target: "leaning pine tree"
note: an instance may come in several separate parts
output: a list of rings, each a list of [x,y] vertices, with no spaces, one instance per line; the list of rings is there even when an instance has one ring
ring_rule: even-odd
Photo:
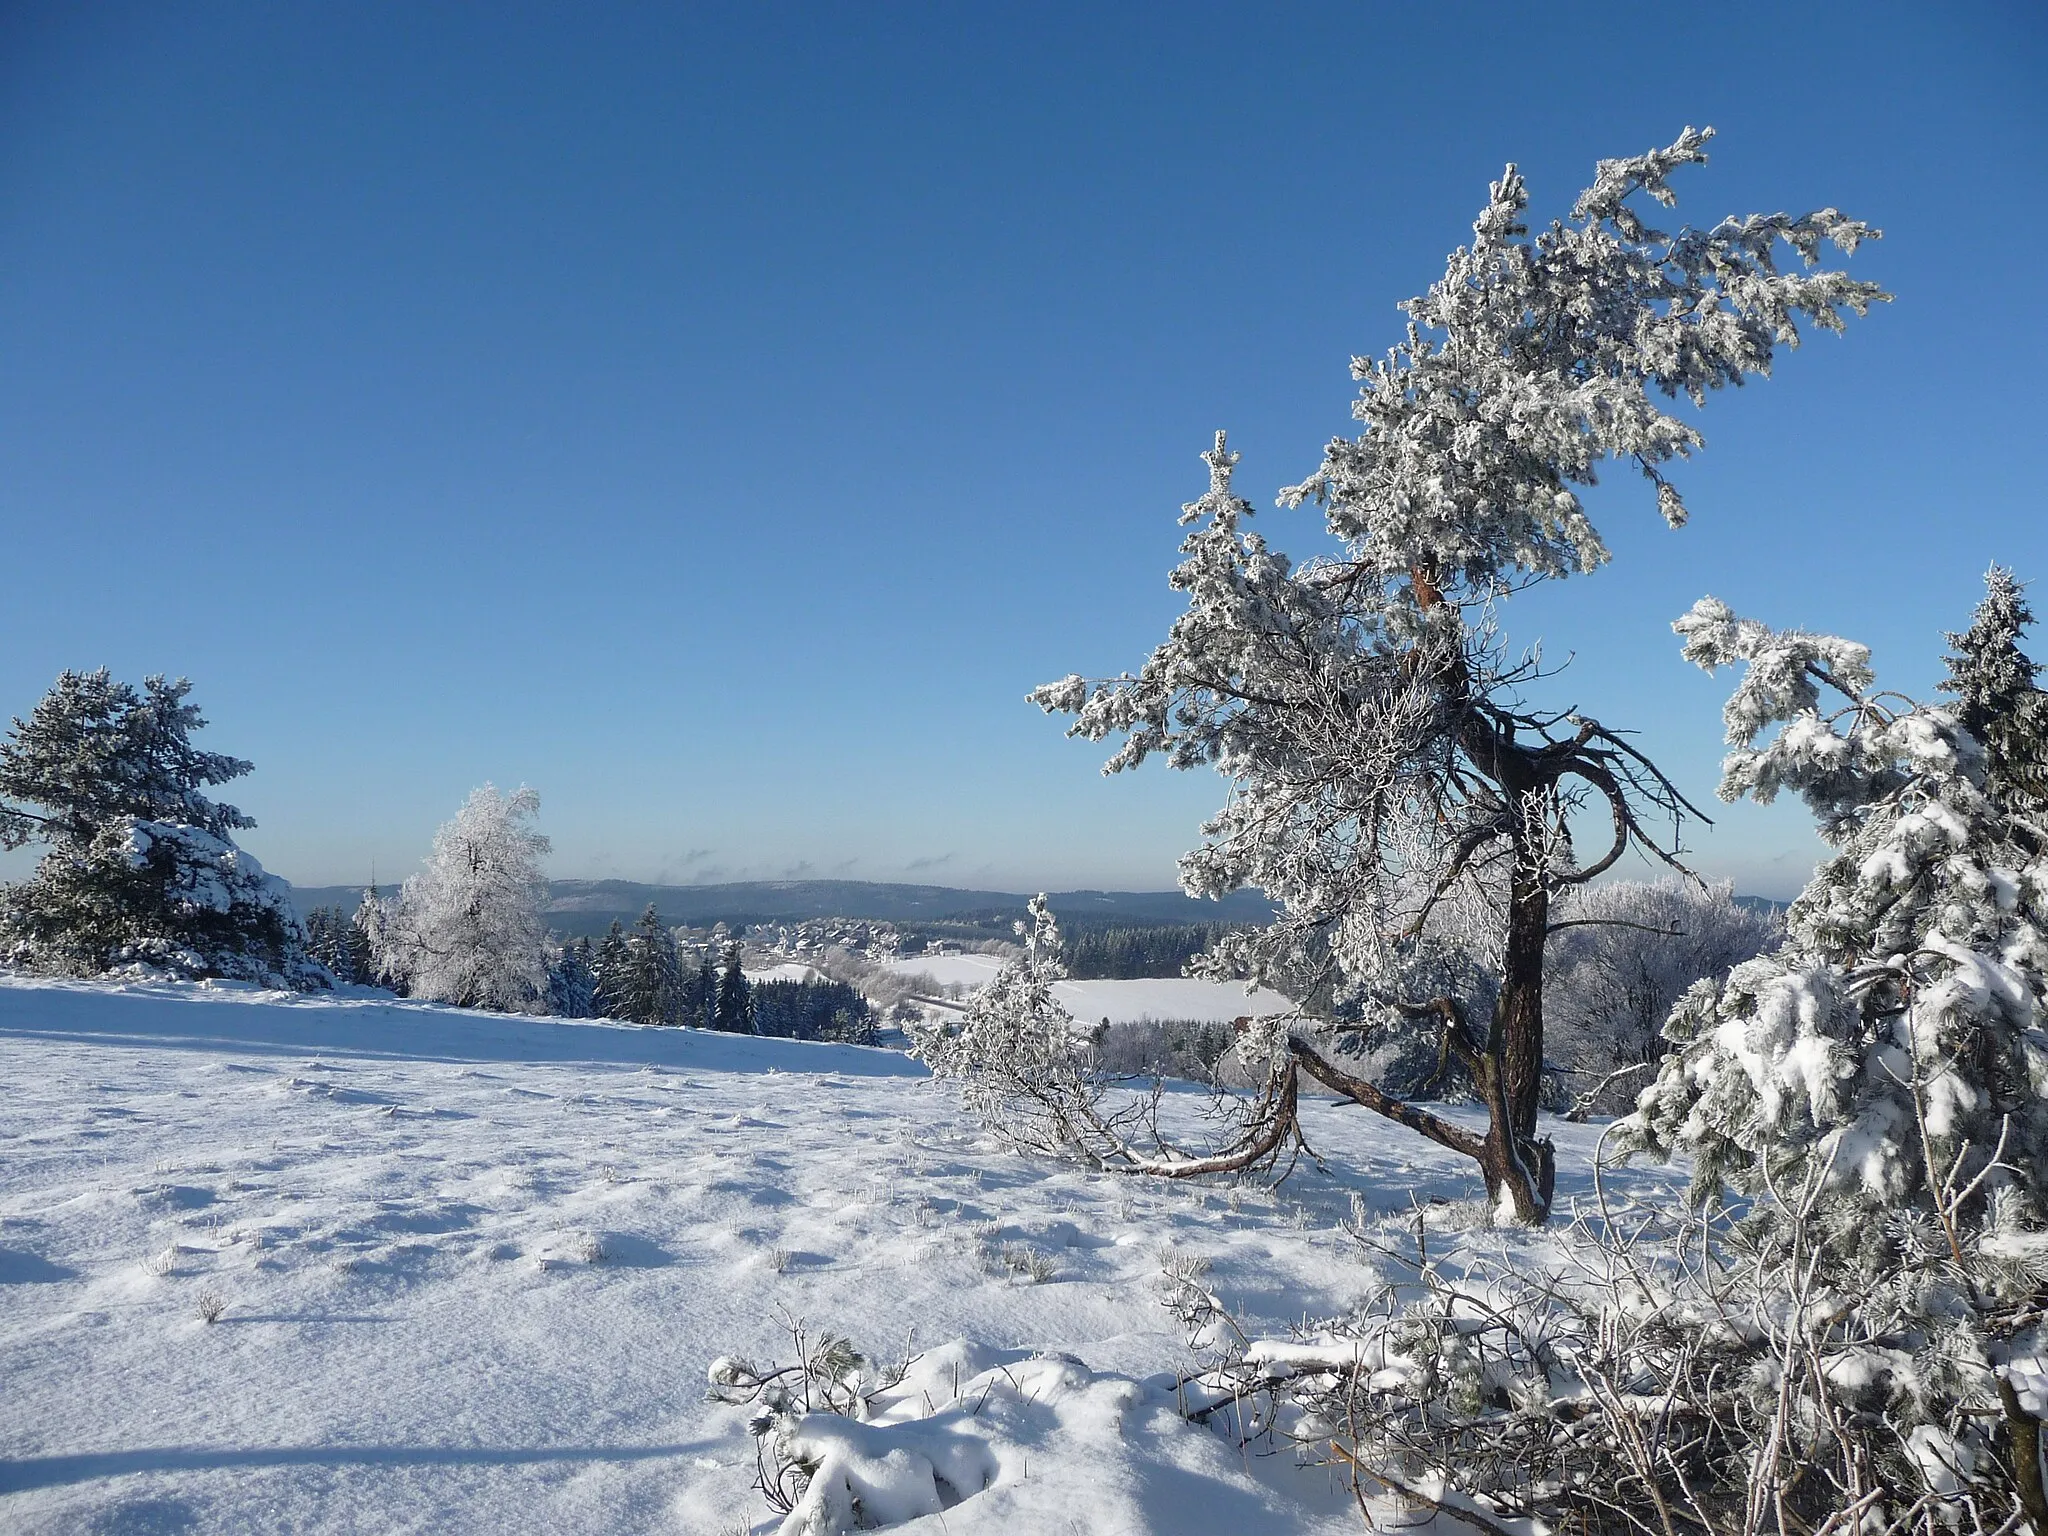
[[[188,699],[190,682],[150,676],[139,691],[101,670],[63,673],[27,720],[16,719],[0,751],[0,846],[40,841],[49,848],[31,876],[0,896],[0,949],[12,964],[88,976],[131,966],[192,978],[231,978],[304,988],[325,985],[326,975],[305,953],[303,933],[285,886],[235,843],[233,834],[255,823],[234,806],[210,799],[203,791],[252,771],[248,761],[195,748],[190,736],[206,723]]]
[[[1754,215],[1667,233],[1648,227],[1632,202],[1673,203],[1669,174],[1704,159],[1708,133],[1688,130],[1667,149],[1603,163],[1568,219],[1530,233],[1522,177],[1510,166],[1439,283],[1406,305],[1409,333],[1383,360],[1357,359],[1359,437],[1331,442],[1319,472],[1280,499],[1320,505],[1332,548],[1297,565],[1244,526],[1253,509],[1231,490],[1236,457],[1217,433],[1207,494],[1183,510],[1193,528],[1172,581],[1190,606],[1139,673],[1097,682],[1073,675],[1032,695],[1046,710],[1074,714],[1073,735],[1123,739],[1106,771],[1130,770],[1156,754],[1178,769],[1211,764],[1232,782],[1231,796],[1180,869],[1186,891],[1212,896],[1256,886],[1284,907],[1269,931],[1223,939],[1205,964],[1211,974],[1267,979],[1362,1004],[1365,1019],[1343,1031],[1317,1024],[1248,1041],[1273,1062],[1267,1092],[1244,1130],[1244,1155],[1275,1146],[1268,1117],[1290,1112],[1296,1070],[1476,1161],[1496,1208],[1522,1222],[1549,1216],[1553,1153],[1536,1129],[1543,1063],[1542,974],[1553,899],[1609,870],[1633,845],[1671,861],[1686,802],[1621,733],[1578,713],[1539,711],[1520,701],[1535,666],[1506,662],[1490,630],[1494,606],[1517,589],[1594,570],[1609,557],[1577,494],[1610,459],[1633,465],[1650,482],[1666,522],[1681,525],[1686,509],[1664,469],[1703,445],[1696,429],[1665,406],[1765,373],[1805,324],[1833,331],[1884,295],[1873,285],[1816,268],[1824,245],[1851,252],[1875,231],[1830,209],[1802,216]],[[1348,1044],[1401,1019],[1428,1021],[1477,1086],[1490,1115],[1483,1133],[1390,1094],[1339,1060]],[[1591,857],[1574,848],[1574,812],[1583,802],[1607,827]],[[1485,985],[1446,985],[1478,965]]]
[[[2021,1518],[2048,1536],[2040,1451],[2048,1300],[2048,826],[1998,792],[1997,761],[1960,718],[1981,691],[2030,688],[2010,666],[1978,670],[1970,646],[1950,678],[1964,705],[1953,712],[1876,691],[1864,647],[1833,637],[1769,629],[1705,598],[1677,625],[1698,665],[1746,668],[1725,712],[1730,743],[1720,794],[1766,802],[1788,790],[1803,797],[1833,851],[1789,911],[1787,943],[1690,992],[1665,1027],[1674,1051],[1620,1133],[1629,1150],[1691,1158],[1694,1199],[1710,1206],[1733,1190],[1747,1210],[1733,1230],[1752,1257],[1734,1272],[1767,1275],[1786,1298],[1765,1310],[1777,1327],[1795,1326],[1809,1368],[1756,1378],[1783,1435],[1760,1449],[1742,1475],[1752,1502],[1861,1510],[1862,1529],[2009,1529]],[[2022,719],[2041,701],[2014,691],[2008,702]]]

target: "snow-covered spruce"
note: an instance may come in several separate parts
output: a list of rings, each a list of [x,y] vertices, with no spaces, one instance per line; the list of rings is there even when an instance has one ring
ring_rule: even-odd
[[[593,947],[587,937],[579,937],[563,944],[549,964],[548,1012],[557,1017],[579,1019],[592,1016],[595,1010],[596,988]]]
[[[681,1021],[683,1002],[683,975],[674,934],[663,924],[654,905],[650,904],[631,928],[622,932],[619,945],[606,956],[611,969],[605,985],[610,1017],[651,1025],[672,1025]]]
[[[11,848],[35,840],[49,846],[32,875],[0,896],[0,943],[10,964],[86,976],[131,969],[189,978],[226,978],[302,988],[326,985],[327,973],[307,957],[288,889],[234,842],[233,832],[255,825],[242,811],[203,792],[251,771],[248,761],[196,749],[189,738],[206,723],[188,699],[190,681],[150,677],[139,692],[101,670],[63,673],[27,719],[16,719],[0,752],[0,841]]]
[[[524,786],[507,796],[488,783],[473,791],[457,815],[438,830],[423,869],[407,879],[382,920],[380,968],[419,999],[504,1011],[533,1012],[545,1007],[549,978],[547,937],[542,914],[549,889],[539,861],[549,850],[549,840],[527,824],[540,808],[538,792]]]
[[[1549,1264],[1437,1267],[1425,1255],[1342,1317],[1297,1339],[1250,1341],[1203,1318],[1206,1338],[1228,1346],[1199,1383],[1209,1415],[1250,1441],[1293,1441],[1358,1476],[1495,1532],[1517,1518],[1586,1528],[1758,1536],[1791,1530],[1922,1535],[2048,1529],[2040,1450],[2048,1240],[2041,1182],[2048,1157],[2048,1040],[2041,1006],[2048,839],[2014,796],[1987,794],[1987,753],[1949,712],[1877,691],[1865,648],[1831,636],[1772,631],[1707,598],[1677,624],[1694,662],[1746,668],[1726,711],[1731,746],[1721,793],[1767,800],[1789,788],[1805,797],[1835,849],[1789,913],[1785,944],[1689,991],[1665,1028],[1672,1053],[1613,1138],[1624,1152],[1690,1157],[1692,1203],[1680,1209],[1602,1203]]]
[[[1833,1398],[1848,1410],[1881,1414],[1895,1433],[1869,1436],[1870,1477],[1901,1479],[1869,1512],[1896,1517],[1926,1479],[1929,1456],[1982,1508],[2048,1528],[2039,1451],[2040,1402],[2024,1402],[2009,1367],[2042,1351],[2048,1272],[2048,1022],[2043,1007],[2048,907],[2048,837],[2017,800],[1987,794],[1987,752],[1949,711],[1877,691],[1865,647],[1835,637],[1770,629],[1707,597],[1677,624],[1688,658],[1706,668],[1745,668],[1725,711],[1730,744],[1720,794],[1767,802],[1786,789],[1804,798],[1834,850],[1790,909],[1785,945],[1689,992],[1666,1027],[1675,1050],[1618,1134],[1624,1151],[1691,1158],[1694,1199],[1709,1209],[1730,1190],[1748,1201],[1734,1234],[1804,1319],[1821,1374],[1785,1388],[1822,1424]],[[1765,1483],[1801,1475],[1773,1457],[1755,1471]],[[1794,1433],[1784,1452],[1829,1455]]]
[[[1253,510],[1230,487],[1236,457],[1217,434],[1208,493],[1182,510],[1191,531],[1172,581],[1189,605],[1140,672],[1093,683],[1076,674],[1031,695],[1088,740],[1123,739],[1106,770],[1132,769],[1156,753],[1177,769],[1211,765],[1232,782],[1231,795],[1180,868],[1185,890],[1211,896],[1254,885],[1285,906],[1271,930],[1218,943],[1211,974],[1292,979],[1305,996],[1332,985],[1384,1020],[1425,1018],[1470,1075],[1492,1118],[1484,1136],[1394,1096],[1339,1064],[1341,1046],[1370,1037],[1371,1017],[1347,1034],[1300,1032],[1284,1042],[1291,1066],[1477,1161],[1496,1206],[1525,1223],[1548,1218],[1555,1168],[1536,1128],[1543,1073],[1542,968],[1553,898],[1609,869],[1632,846],[1671,860],[1684,798],[1621,734],[1585,716],[1534,711],[1520,701],[1536,662],[1508,660],[1491,629],[1494,604],[1522,585],[1595,569],[1609,557],[1578,496],[1606,460],[1634,464],[1652,483],[1665,520],[1679,525],[1686,511],[1664,468],[1702,446],[1698,430],[1665,407],[1765,372],[1806,326],[1835,331],[1884,296],[1874,285],[1816,268],[1824,245],[1852,252],[1875,232],[1835,211],[1749,216],[1667,234],[1647,226],[1632,200],[1672,203],[1671,172],[1704,161],[1708,133],[1688,129],[1668,148],[1602,163],[1567,219],[1530,234],[1522,177],[1510,166],[1439,282],[1406,304],[1409,333],[1383,360],[1357,359],[1359,437],[1331,442],[1319,471],[1280,499],[1321,506],[1333,549],[1298,565],[1243,526]],[[1586,858],[1572,847],[1571,810],[1584,797],[1612,824],[1611,842]],[[1432,988],[1474,960],[1498,985],[1452,992]],[[1465,918],[1484,907],[1505,915],[1480,933]]]
[[[1986,748],[1986,792],[2003,807],[2037,816],[2048,807],[2048,696],[2034,685],[2039,668],[2019,649],[2018,641],[2034,618],[2012,571],[1993,565],[1985,575],[1987,591],[1967,631],[1947,635],[1952,649],[1940,690],[1955,695],[1953,711],[1958,723]]]

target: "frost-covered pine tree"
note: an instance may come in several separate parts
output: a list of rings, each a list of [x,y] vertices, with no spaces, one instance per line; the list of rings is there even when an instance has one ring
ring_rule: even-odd
[[[1067,977],[1060,931],[1043,892],[1029,900],[1027,920],[1016,925],[1024,949],[976,993],[960,1021],[914,1032],[913,1053],[939,1077],[958,1081],[966,1107],[1013,1147],[1026,1151],[1056,1154],[1089,1151],[1089,1139],[1107,1083],[1093,1068],[1086,1040],[1070,1011],[1057,1001],[1052,988]]]
[[[304,948],[308,957],[327,967],[340,980],[348,980],[336,968],[335,960],[337,949],[332,908],[317,907],[302,914],[301,921]]]
[[[336,982],[350,984],[358,982],[358,974],[351,942],[353,930],[349,914],[337,906],[320,906],[302,914],[305,953],[326,968]]]
[[[545,1005],[548,974],[547,936],[543,916],[549,885],[540,864],[550,841],[527,823],[539,810],[539,794],[525,786],[507,796],[488,783],[473,791],[458,814],[437,831],[428,860],[401,888],[389,921],[387,945],[391,969],[407,983],[411,996],[462,1006],[507,1011],[533,1011]]]
[[[188,977],[222,977],[301,987],[325,985],[325,972],[305,956],[303,931],[285,886],[235,843],[233,833],[255,825],[242,811],[203,792],[252,771],[246,760],[197,749],[190,737],[206,723],[188,699],[190,681],[149,677],[140,692],[102,670],[63,673],[27,719],[15,719],[0,755],[0,843],[13,847],[37,840],[49,848],[31,876],[0,896],[0,943],[11,963],[84,976],[132,966]]]
[[[343,945],[355,983],[368,986],[379,985],[388,980],[384,972],[386,945],[387,908],[375,880],[365,889],[349,922]]]
[[[1490,1112],[1484,1135],[1385,1092],[1338,1061],[1342,1045],[1371,1031],[1302,1030],[1273,1043],[1324,1084],[1476,1160],[1496,1207],[1525,1222],[1549,1215],[1553,1154],[1536,1129],[1543,1070],[1542,972],[1552,899],[1608,870],[1632,847],[1671,858],[1684,800],[1623,735],[1587,717],[1524,703],[1535,664],[1507,659],[1491,626],[1496,608],[1521,587],[1595,570],[1609,555],[1578,494],[1609,460],[1636,468],[1672,526],[1687,514],[1666,469],[1703,446],[1698,430],[1670,407],[1766,372],[1806,327],[1837,331],[1884,294],[1818,264],[1826,245],[1851,253],[1875,232],[1835,211],[1744,216],[1666,233],[1646,224],[1639,202],[1673,203],[1672,172],[1704,161],[1708,133],[1688,129],[1668,148],[1602,163],[1567,218],[1530,232],[1523,178],[1510,166],[1439,282],[1407,304],[1408,334],[1382,359],[1356,358],[1358,437],[1331,442],[1319,471],[1280,500],[1321,507],[1330,547],[1298,565],[1245,526],[1253,510],[1230,486],[1236,457],[1217,433],[1207,494],[1182,510],[1191,531],[1172,581],[1189,606],[1138,674],[1092,682],[1075,674],[1032,695],[1087,739],[1123,738],[1106,770],[1130,770],[1156,754],[1178,769],[1211,765],[1231,781],[1230,796],[1180,870],[1191,895],[1260,888],[1285,908],[1270,933],[1220,943],[1210,970],[1318,987],[1331,974],[1385,1017],[1433,1019],[1444,1050],[1465,1064]],[[1490,1006],[1416,985],[1415,950],[1442,937],[1484,958],[1497,978]],[[1586,800],[1602,843],[1583,855],[1574,845],[1574,805]]]
[[[1119,1080],[1104,1069],[1089,1037],[1053,991],[1067,976],[1060,930],[1043,892],[1030,900],[1027,920],[1014,925],[1024,949],[977,992],[963,1020],[935,1028],[913,1028],[913,1051],[937,1076],[959,1082],[966,1104],[998,1138],[1019,1150],[1070,1157],[1109,1171],[1185,1176],[1242,1169],[1269,1158],[1293,1129],[1294,1091],[1291,1078],[1279,1088],[1274,1110],[1246,1126],[1243,1138],[1222,1153],[1204,1157],[1164,1145],[1154,1121],[1157,1094],[1110,1101],[1106,1095]]]
[[[1695,1198],[1710,1203],[1731,1189],[1751,1203],[1742,1230],[1789,1290],[1806,1283],[1833,1309],[1820,1329],[1826,1377],[1902,1426],[1897,1477],[1916,1487],[1928,1456],[1951,1470],[1998,1458],[2037,1530],[2048,1530],[2039,1456],[2039,1401],[2025,1402],[2008,1366],[2048,1350],[2048,1015],[2043,1006],[2048,930],[2048,832],[1988,791],[1988,753],[1952,712],[1877,691],[1865,647],[1831,636],[1767,629],[1708,597],[1677,623],[1687,657],[1705,668],[1745,668],[1725,712],[1730,745],[1719,793],[1766,803],[1787,790],[1803,797],[1832,851],[1789,911],[1786,944],[1690,991],[1665,1026],[1674,1051],[1619,1131],[1625,1150],[1691,1158]]]
[[[2039,671],[2018,644],[2034,618],[2012,571],[1993,565],[1985,576],[1987,591],[1967,631],[1946,636],[1952,648],[1940,690],[1955,695],[1953,710],[1959,724],[1986,746],[1987,790],[2002,804],[2038,812],[2048,807],[2048,697],[2034,684]]]

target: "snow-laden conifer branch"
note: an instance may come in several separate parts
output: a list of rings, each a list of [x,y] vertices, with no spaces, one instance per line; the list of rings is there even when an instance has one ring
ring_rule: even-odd
[[[1355,359],[1362,436],[1331,442],[1320,471],[1285,497],[1320,502],[1352,560],[1387,578],[1420,573],[1440,592],[1459,584],[1483,594],[1512,568],[1552,576],[1593,569],[1609,557],[1572,487],[1594,484],[1602,459],[1628,458],[1657,485],[1659,510],[1673,525],[1684,522],[1684,504],[1659,467],[1702,446],[1698,430],[1653,403],[1653,395],[1703,401],[1709,392],[1770,370],[1777,347],[1798,345],[1801,322],[1831,331],[1886,297],[1876,285],[1816,268],[1825,245],[1850,253],[1877,232],[1828,208],[1804,216],[1754,215],[1667,234],[1646,225],[1628,203],[1639,191],[1670,207],[1672,171],[1703,161],[1710,131],[1687,130],[1670,147],[1602,163],[1569,218],[1532,237],[1523,223],[1528,189],[1511,165],[1439,282],[1403,306],[1411,320],[1406,338],[1381,360]],[[1780,271],[1775,252],[1782,243],[1806,270]]]
[[[1828,1373],[1885,1392],[1936,1501],[1990,1499],[1999,1511],[1980,1530],[2021,1522],[2048,1534],[2037,1402],[2021,1402],[2011,1370],[2048,1347],[2041,1325],[2048,1272],[2048,1011],[2044,1011],[2048,878],[2018,785],[1993,783],[1986,748],[1951,712],[1877,691],[1865,648],[1835,637],[1771,630],[1705,598],[1675,626],[1699,665],[1745,667],[1727,711],[1731,743],[1721,793],[1765,800],[1788,788],[1806,800],[1833,851],[1790,909],[1786,944],[1690,991],[1665,1027],[1674,1051],[1617,1135],[1623,1150],[1691,1157],[1695,1198],[1708,1208],[1729,1188],[1754,1202],[1740,1230],[1764,1265],[1810,1294],[1798,1348],[1824,1350]],[[1855,1396],[1823,1380],[1814,1411],[1843,1422],[1854,1445]],[[1915,1530],[1935,1515],[1878,1500],[1864,1506]],[[1959,690],[1967,699],[1995,646],[1959,663]],[[1856,1479],[1842,1473],[1837,1507],[1858,1508]]]

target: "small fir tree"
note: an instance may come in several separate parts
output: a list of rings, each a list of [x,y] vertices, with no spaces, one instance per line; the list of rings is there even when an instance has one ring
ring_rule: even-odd
[[[390,906],[374,881],[365,890],[350,921],[347,947],[358,984],[388,986],[405,996],[404,978],[396,973],[389,937]]]
[[[678,1022],[681,998],[681,980],[678,955],[672,932],[663,924],[655,907],[650,903],[625,939],[624,975],[618,1017],[649,1025],[668,1025]]]
[[[550,968],[548,1000],[550,1013],[554,1016],[573,1019],[590,1017],[594,1013],[595,982],[592,945],[587,937],[579,937],[562,945]]]
[[[726,944],[722,974],[719,978],[715,1004],[714,1027],[721,1031],[735,1033],[753,1033],[753,1015],[750,989],[742,968],[740,944],[735,941]]]
[[[596,947],[592,963],[594,1012],[600,1018],[625,1018],[625,998],[628,985],[629,954],[622,922],[614,917],[606,934]]]
[[[1946,635],[1953,652],[1946,657],[1947,675],[1937,687],[1957,698],[1953,711],[1958,724],[1986,747],[1987,791],[2004,806],[2036,814],[2048,803],[2048,696],[2034,685],[2039,669],[2018,646],[2034,617],[2012,572],[1994,564],[1985,575],[1987,591],[1967,631]]]
[[[716,1004],[718,988],[718,977],[709,948],[697,951],[695,965],[685,969],[681,1012],[682,1022],[693,1027],[709,1029],[716,1027]]]
[[[330,924],[330,908],[316,907],[302,915],[301,923],[305,950],[309,958],[327,967],[332,973],[335,969],[332,958],[335,948],[334,937]]]

